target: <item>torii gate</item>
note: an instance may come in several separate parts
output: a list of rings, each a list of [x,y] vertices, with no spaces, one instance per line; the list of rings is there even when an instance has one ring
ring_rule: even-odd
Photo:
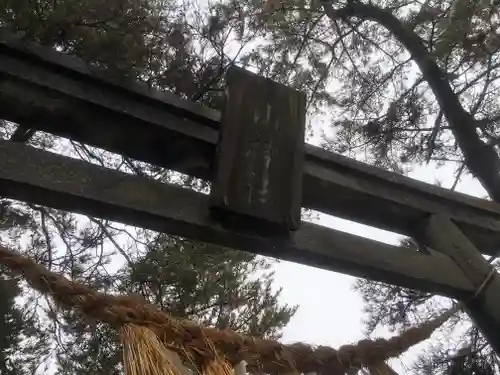
[[[100,217],[142,227],[344,273],[465,300],[481,288],[481,292],[466,309],[496,351],[500,354],[500,279],[480,253],[497,255],[500,244],[500,205],[442,189],[395,174],[304,144],[305,114],[305,96],[301,93],[238,68],[231,68],[228,74],[227,103],[223,114],[140,85],[114,82],[92,70],[82,61],[36,45],[23,43],[2,33],[0,44],[0,118],[21,124],[10,141],[0,140],[0,196]],[[33,130],[40,130],[210,181],[212,185],[210,196],[179,187],[108,169],[27,146],[22,143]],[[301,206],[414,237],[431,249],[428,253],[407,250],[309,223],[300,222]]]

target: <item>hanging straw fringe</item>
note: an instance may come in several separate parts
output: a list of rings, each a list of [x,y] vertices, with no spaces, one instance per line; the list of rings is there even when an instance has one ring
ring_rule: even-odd
[[[208,363],[202,365],[202,372],[201,370],[202,375],[234,375],[233,367],[230,363],[223,359],[218,356],[216,359],[208,361]]]
[[[181,375],[177,367],[172,360],[171,355],[168,350],[158,338],[156,334],[148,328],[136,325],[126,324],[120,329],[120,335],[123,348],[123,353],[124,371],[125,375]]]
[[[188,357],[202,359],[201,367],[203,375],[234,375],[230,364],[235,365],[244,359],[247,363],[249,372],[273,374],[314,372],[332,375],[342,374],[351,369],[368,368],[400,355],[411,347],[430,337],[433,332],[461,307],[458,305],[435,319],[413,328],[389,339],[363,340],[354,345],[344,345],[337,350],[324,346],[314,347],[301,343],[283,345],[276,341],[244,336],[228,330],[220,330],[213,328],[203,328],[188,320],[175,319],[165,312],[137,297],[105,295],[54,273],[30,259],[0,245],[0,262],[15,273],[22,275],[32,287],[45,294],[50,295],[60,307],[79,309],[84,317],[98,319],[122,329],[122,338],[125,348],[125,357],[128,368],[128,375],[139,375],[158,374],[178,375],[167,360],[166,347],[174,344],[185,351]],[[163,372],[159,372],[158,364],[154,365],[149,361],[156,361],[164,366]],[[224,354],[223,359],[218,353]],[[148,360],[141,360],[141,356]]]

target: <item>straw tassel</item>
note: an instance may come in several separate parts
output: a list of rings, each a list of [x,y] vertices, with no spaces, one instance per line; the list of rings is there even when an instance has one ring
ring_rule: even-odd
[[[164,346],[155,333],[146,327],[131,324],[127,324],[121,327],[120,335],[123,348],[123,357],[124,371],[125,375],[181,375],[175,364],[170,351]]]
[[[204,375],[234,375],[234,371],[230,363],[224,359],[216,355],[216,358],[207,362],[203,364],[201,374]]]

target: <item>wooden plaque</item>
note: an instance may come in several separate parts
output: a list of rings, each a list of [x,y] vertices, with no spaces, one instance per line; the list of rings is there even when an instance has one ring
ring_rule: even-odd
[[[238,220],[246,225],[267,227],[273,230],[280,229],[288,231],[299,229],[300,224],[301,210],[306,101],[306,96],[302,93],[237,67],[231,67],[227,74],[226,106],[222,117],[220,138],[215,163],[215,175],[212,182],[211,197],[211,209],[220,220],[223,216],[233,223]]]

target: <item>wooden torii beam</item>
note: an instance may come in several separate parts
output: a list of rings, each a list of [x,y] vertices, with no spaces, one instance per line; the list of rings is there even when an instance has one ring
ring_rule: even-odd
[[[291,238],[281,235],[277,238],[248,232],[245,228],[238,230],[225,228],[209,215],[210,197],[178,186],[166,184],[118,171],[108,169],[82,161],[8,141],[0,140],[0,196],[98,217],[220,245],[357,276],[459,298],[468,296],[474,292],[474,288],[452,260],[445,256],[432,256],[400,248],[310,223],[303,223]]]
[[[170,94],[149,89],[146,85],[112,81],[77,58],[63,55],[34,44],[22,43],[3,35],[0,28],[0,114],[4,119],[79,142],[210,181],[213,175],[213,163],[221,125],[221,113],[182,99]],[[484,254],[497,255],[500,248],[500,206],[486,201],[450,191],[383,170],[309,145],[305,145],[303,176],[302,206],[397,233],[413,236],[419,223],[431,214],[447,214]]]
[[[0,42],[0,117],[23,125],[25,129],[40,130],[212,181],[212,195],[208,196],[186,189],[107,169],[10,141],[0,141],[0,195],[11,198],[101,217],[143,227],[380,281],[463,299],[470,297],[491,273],[491,267],[479,252],[496,255],[500,244],[500,205],[451,192],[394,174],[303,144],[305,110],[303,94],[238,69],[233,69],[228,80],[228,100],[223,118],[216,112],[136,84],[113,83],[78,60],[32,45],[28,47],[16,40],[4,38]],[[425,254],[388,245],[298,220],[302,206],[415,237],[436,251]],[[469,306],[468,312],[496,351],[500,353],[500,300],[496,298],[500,289],[498,274],[493,274],[483,291]]]

